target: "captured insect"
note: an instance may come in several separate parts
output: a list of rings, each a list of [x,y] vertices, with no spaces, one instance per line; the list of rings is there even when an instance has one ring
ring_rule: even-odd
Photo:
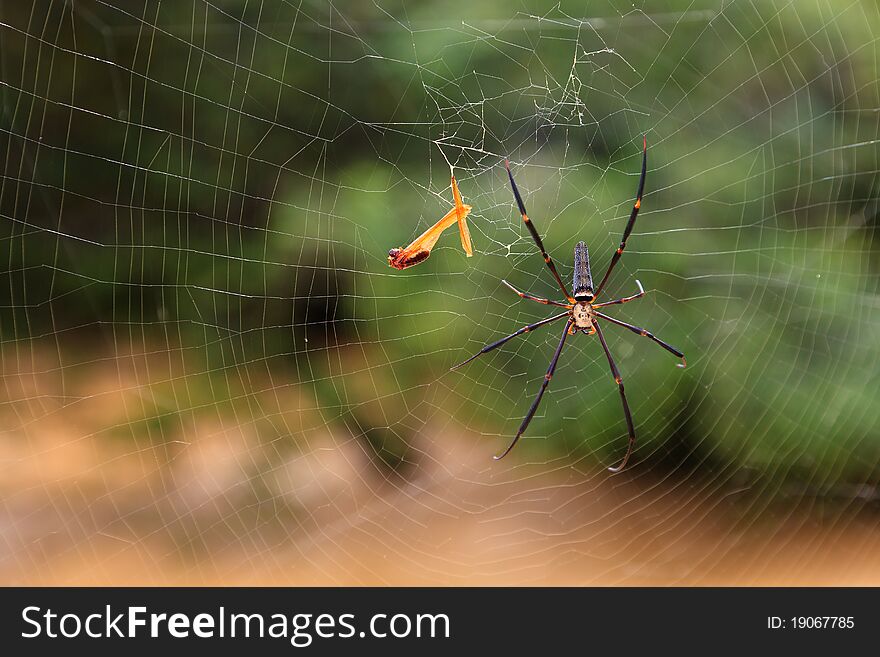
[[[444,231],[457,222],[462,246],[467,256],[471,257],[473,253],[471,238],[466,218],[472,209],[470,205],[463,204],[461,195],[453,174],[451,181],[454,203],[454,207],[436,223],[405,248],[392,248],[388,254],[388,262],[391,267],[400,270],[419,264],[428,258],[432,249]]]
[[[482,348],[478,353],[452,368],[454,370],[501,346],[513,338],[564,318],[566,325],[537,395],[511,443],[496,459],[501,459],[509,453],[529,426],[554,373],[567,337],[580,332],[589,335],[597,335],[606,357],[613,377],[618,386],[629,437],[627,451],[620,465],[608,469],[613,472],[619,472],[626,466],[635,446],[635,431],[620,372],[611,354],[600,326],[600,319],[648,338],[681,359],[680,368],[687,366],[684,354],[644,329],[621,321],[602,313],[598,309],[637,300],[646,294],[641,283],[637,280],[638,292],[630,296],[600,303],[596,302],[623,253],[640,209],[645,184],[647,161],[647,144],[646,137],[643,141],[643,153],[641,171],[636,200],[619,245],[600,283],[594,290],[587,246],[583,240],[576,245],[574,253],[573,296],[569,294],[536,229],[527,214],[522,198],[510,171],[509,163],[505,162],[511,186],[523,220],[567,302],[560,302],[537,297],[521,292],[506,281],[501,282],[522,298],[549,305],[565,308],[564,312],[519,329],[515,332]]]

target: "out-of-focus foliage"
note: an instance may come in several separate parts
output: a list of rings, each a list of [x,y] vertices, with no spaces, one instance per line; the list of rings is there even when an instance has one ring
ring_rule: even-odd
[[[550,358],[560,330],[550,327],[451,376],[446,369],[482,345],[546,315],[546,308],[511,298],[500,278],[542,296],[555,290],[515,211],[501,162],[508,155],[535,222],[567,278],[574,243],[589,242],[597,277],[615,247],[633,199],[642,133],[649,138],[649,174],[643,213],[610,291],[628,295],[640,278],[651,296],[614,314],[651,330],[686,351],[691,367],[680,373],[669,355],[629,333],[609,330],[640,430],[640,458],[673,468],[749,469],[758,475],[825,482],[876,480],[880,455],[880,406],[877,395],[877,259],[878,16],[876,4],[825,0],[798,2],[653,2],[649,3],[493,2],[475,3],[210,3],[4,3],[2,53],[4,178],[0,203],[4,260],[0,337],[5,345],[36,340],[72,353],[138,339],[183,352],[188,370],[165,395],[171,406],[146,410],[148,420],[219,405],[237,418],[261,416],[246,370],[263,367],[276,385],[294,385],[326,426],[358,436],[392,467],[413,457],[414,438],[427,421],[448,416],[502,447],[518,425]],[[595,340],[572,339],[531,433],[518,449],[524,458],[619,458],[625,439],[617,393]],[[395,273],[384,262],[388,248],[406,244],[450,207],[447,158],[453,165],[471,214],[476,257],[465,258],[452,231],[417,268]],[[267,422],[266,439],[297,440],[288,427]]]

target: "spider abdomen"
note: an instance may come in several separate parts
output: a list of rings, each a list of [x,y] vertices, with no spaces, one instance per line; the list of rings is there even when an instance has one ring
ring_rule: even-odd
[[[576,300],[583,302],[589,302],[594,298],[593,289],[593,285],[590,268],[588,248],[585,242],[581,241],[575,246],[574,257],[573,295]]]

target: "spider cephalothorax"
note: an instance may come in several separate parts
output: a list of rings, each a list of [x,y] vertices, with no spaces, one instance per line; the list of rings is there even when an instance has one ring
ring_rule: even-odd
[[[571,311],[571,320],[570,335],[580,330],[586,333],[595,333],[593,328],[594,314],[589,303],[585,302],[579,302],[572,307]]]
[[[541,326],[566,318],[566,326],[537,395],[512,442],[496,459],[503,458],[515,445],[528,426],[536,411],[553,375],[567,337],[579,332],[591,335],[597,335],[609,364],[613,378],[618,386],[629,436],[627,451],[620,465],[609,470],[617,472],[624,468],[632,452],[635,442],[635,432],[632,418],[625,394],[621,375],[610,352],[599,324],[603,320],[625,328],[643,337],[647,337],[681,359],[680,367],[686,367],[684,354],[646,330],[610,317],[597,310],[604,307],[628,302],[644,296],[645,292],[640,282],[636,281],[639,292],[631,296],[600,303],[594,303],[603,290],[612,271],[622,255],[640,209],[645,182],[647,161],[647,144],[645,139],[643,143],[643,154],[641,172],[636,199],[622,238],[598,287],[594,290],[590,268],[588,250],[584,241],[577,244],[574,254],[573,296],[569,294],[537,231],[528,216],[522,199],[507,162],[507,170],[514,195],[523,220],[540,251],[548,268],[565,296],[566,302],[554,301],[533,296],[519,291],[506,281],[501,281],[521,297],[544,304],[565,308],[564,312],[524,327],[509,335],[484,347],[481,351],[451,369],[456,369],[481,355],[499,347],[514,337],[531,331]]]

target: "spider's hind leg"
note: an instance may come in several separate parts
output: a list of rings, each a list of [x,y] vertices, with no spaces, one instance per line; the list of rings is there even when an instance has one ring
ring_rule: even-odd
[[[546,305],[552,305],[565,308],[571,308],[573,304],[562,303],[544,298],[536,297],[530,294],[522,292],[505,280],[500,281],[521,298],[534,301]]]
[[[646,293],[640,281],[636,280],[639,292],[633,295],[626,297],[606,302],[595,304],[593,304],[593,308],[599,308],[612,305],[623,304],[643,297]]]

